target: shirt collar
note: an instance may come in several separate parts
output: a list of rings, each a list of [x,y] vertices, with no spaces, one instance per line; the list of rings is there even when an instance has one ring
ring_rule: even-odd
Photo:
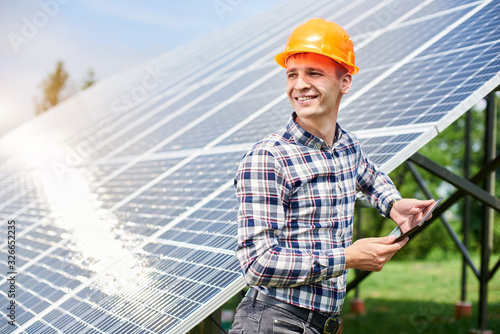
[[[297,114],[294,111],[286,127],[288,133],[298,142],[306,146],[317,149],[332,149],[324,140],[311,134],[302,128],[300,126],[296,121]],[[334,143],[334,148],[338,145],[340,140],[342,136],[342,131],[338,123],[336,125],[336,137]]]

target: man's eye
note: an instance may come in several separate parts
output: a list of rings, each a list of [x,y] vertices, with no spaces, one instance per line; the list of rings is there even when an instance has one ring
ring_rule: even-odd
[[[296,74],[294,73],[290,73],[286,76],[290,79],[297,77],[296,76]]]
[[[320,76],[322,74],[319,72],[311,72],[310,75],[316,76]]]

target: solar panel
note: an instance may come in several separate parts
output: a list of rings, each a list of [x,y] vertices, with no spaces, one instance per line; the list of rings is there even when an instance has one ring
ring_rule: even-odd
[[[353,89],[342,101],[339,123],[357,134],[367,154],[387,173],[394,169],[500,84],[500,3],[494,1],[398,0],[316,1],[290,0],[264,14],[199,41],[169,52],[135,68],[106,79],[0,139],[0,219],[6,224],[10,219],[16,222],[16,260],[14,268],[0,260],[0,305],[10,305],[8,272],[16,272],[15,291],[15,321],[10,325],[6,307],[1,308],[0,332],[8,333],[186,333],[245,286],[235,257],[237,201],[234,197],[232,178],[240,158],[256,141],[285,125],[291,111],[284,89],[284,71],[274,63],[273,56],[282,50],[287,37],[294,27],[312,17],[322,17],[340,23],[353,38],[360,71],[354,78]],[[3,241],[1,246],[6,260],[7,242]]]

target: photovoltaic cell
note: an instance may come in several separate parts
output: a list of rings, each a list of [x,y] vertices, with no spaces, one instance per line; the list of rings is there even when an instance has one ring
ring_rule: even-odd
[[[1,310],[0,333],[185,333],[238,292],[245,284],[234,254],[237,238],[237,208],[232,179],[241,156],[257,141],[285,125],[292,112],[285,91],[285,72],[274,63],[273,56],[282,50],[287,37],[294,27],[310,18],[323,16],[344,26],[354,41],[359,73],[355,75],[353,88],[342,100],[339,123],[357,135],[368,156],[386,172],[390,172],[500,84],[500,4],[495,1],[453,1],[439,0],[420,2],[409,0],[378,1],[374,0],[304,1],[284,1],[273,10],[217,34],[167,53],[101,82],[57,106],[43,117],[34,120],[0,139],[0,219],[16,221],[16,320],[14,326],[9,324],[5,308]],[[0,304],[9,304],[7,274],[10,270],[4,262],[0,262]]]

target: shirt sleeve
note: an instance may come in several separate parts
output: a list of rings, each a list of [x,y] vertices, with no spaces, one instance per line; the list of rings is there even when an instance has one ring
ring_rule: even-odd
[[[378,169],[376,165],[371,162],[360,148],[360,160],[358,166],[358,173],[357,186],[367,197],[371,204],[376,207],[380,214],[386,217],[389,204],[392,200],[400,200],[401,196],[390,178],[384,173]]]
[[[235,178],[236,195],[239,201],[238,222],[238,244],[236,253],[246,280],[249,285],[260,285],[280,287],[291,287],[315,282],[342,275],[345,270],[345,252],[343,248],[320,251],[293,248],[287,245],[286,240],[280,240],[283,227],[286,222],[290,192],[283,170],[276,158],[269,152],[265,150],[252,152],[244,157]]]

